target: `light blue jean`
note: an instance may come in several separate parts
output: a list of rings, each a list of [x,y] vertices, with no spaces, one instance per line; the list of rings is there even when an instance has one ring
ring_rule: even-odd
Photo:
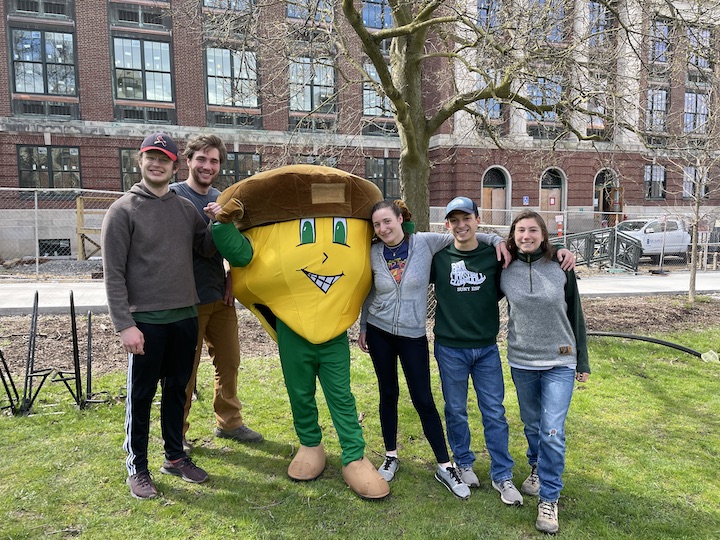
[[[470,448],[471,438],[468,420],[467,406],[468,394],[468,378],[471,376],[482,418],[486,446],[491,459],[490,476],[493,481],[498,482],[511,479],[514,462],[508,450],[509,427],[505,417],[504,398],[504,386],[501,362],[497,345],[477,349],[469,348],[454,348],[441,345],[436,342],[434,349],[438,364],[445,404],[446,428],[455,463],[460,467],[471,467],[475,460],[475,455]]]
[[[530,465],[537,464],[537,472],[540,482],[539,500],[557,503],[563,486],[562,476],[565,465],[565,422],[573,393],[575,370],[564,365],[550,369],[544,370],[530,370],[511,368],[511,373],[516,389],[521,419],[524,425],[524,432],[528,443],[527,458]]]

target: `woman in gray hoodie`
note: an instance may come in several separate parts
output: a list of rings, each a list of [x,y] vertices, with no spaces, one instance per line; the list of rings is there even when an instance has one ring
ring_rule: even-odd
[[[558,500],[563,484],[562,479],[565,463],[565,420],[569,409],[575,381],[587,382],[590,371],[586,341],[586,330],[574,271],[563,271],[554,256],[555,248],[550,244],[547,228],[541,216],[535,212],[527,210],[517,215],[510,228],[508,245],[513,261],[501,274],[501,289],[507,298],[509,309],[507,354],[528,446],[527,455],[532,472],[520,489],[527,494],[539,496],[536,528],[542,532],[554,534],[558,531]]]

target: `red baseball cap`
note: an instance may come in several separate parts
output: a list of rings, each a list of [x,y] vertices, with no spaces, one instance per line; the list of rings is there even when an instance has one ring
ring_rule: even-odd
[[[140,152],[145,152],[149,150],[158,150],[166,154],[173,161],[177,161],[178,157],[178,148],[176,144],[170,136],[162,132],[158,132],[146,137],[143,141],[140,148]]]

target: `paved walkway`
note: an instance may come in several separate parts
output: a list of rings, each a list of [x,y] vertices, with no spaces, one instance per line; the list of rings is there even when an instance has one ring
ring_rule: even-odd
[[[72,291],[77,316],[90,311],[94,313],[107,312],[107,303],[103,281],[51,282],[46,281],[38,282],[30,280],[5,282],[0,278],[0,315],[18,315],[31,313],[36,290],[38,294],[38,307],[40,313],[69,313],[70,294]],[[687,293],[689,289],[689,272],[670,272],[662,275],[643,274],[639,275],[606,275],[582,278],[578,282],[581,294],[588,297],[607,296],[626,296]],[[720,293],[720,271],[697,272],[696,291],[700,293]]]

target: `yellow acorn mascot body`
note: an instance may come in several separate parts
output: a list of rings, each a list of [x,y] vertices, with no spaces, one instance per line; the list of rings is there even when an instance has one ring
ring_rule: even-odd
[[[290,400],[295,430],[302,445],[288,468],[288,475],[295,480],[312,480],[321,474],[326,464],[315,396],[317,380],[321,384],[342,449],[343,478],[360,497],[375,499],[389,495],[389,486],[364,454],[365,445],[350,384],[350,357],[347,330],[355,321],[371,285],[369,254],[372,231],[370,212],[373,205],[383,199],[380,191],[373,183],[338,169],[308,165],[292,165],[257,174],[226,189],[217,200],[222,208],[213,227],[213,237],[219,250],[232,266],[233,291],[237,299],[256,315],[270,335],[277,341],[285,383]]]

